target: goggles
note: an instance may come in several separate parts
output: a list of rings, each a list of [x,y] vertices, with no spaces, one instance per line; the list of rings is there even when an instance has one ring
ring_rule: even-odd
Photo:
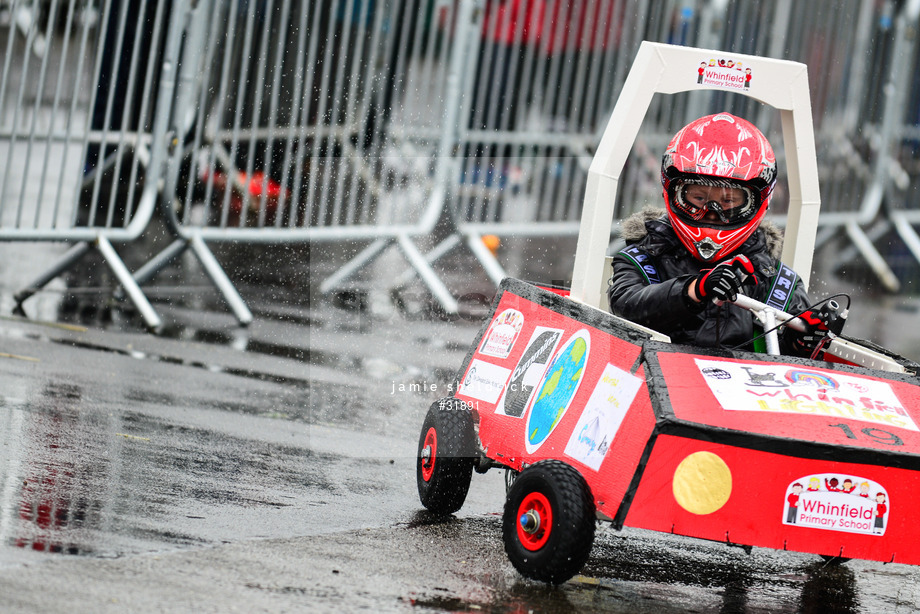
[[[678,183],[674,191],[674,203],[676,211],[689,222],[699,222],[707,218],[704,223],[719,226],[732,226],[750,221],[758,211],[757,198],[751,189],[737,182],[700,179]],[[715,215],[706,217],[709,212]]]

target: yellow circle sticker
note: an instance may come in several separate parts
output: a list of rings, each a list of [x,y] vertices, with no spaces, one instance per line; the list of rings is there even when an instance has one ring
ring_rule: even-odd
[[[676,500],[683,509],[694,514],[705,515],[717,511],[728,501],[732,488],[732,478],[730,469],[720,457],[711,452],[701,451],[688,455],[676,468],[673,479],[673,493]]]

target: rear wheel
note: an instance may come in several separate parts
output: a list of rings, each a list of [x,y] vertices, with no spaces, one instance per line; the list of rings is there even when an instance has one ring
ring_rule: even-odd
[[[562,584],[581,570],[589,556],[595,534],[595,505],[588,486],[579,472],[561,461],[549,460],[532,465],[520,473],[512,485],[505,504],[503,519],[503,538],[506,552],[515,568],[525,577],[553,584]]]
[[[468,405],[456,399],[449,398],[440,400],[431,406],[425,418],[419,440],[417,460],[417,484],[421,503],[432,513],[443,515],[454,513],[461,508],[467,495],[476,458],[476,448],[472,413]]]

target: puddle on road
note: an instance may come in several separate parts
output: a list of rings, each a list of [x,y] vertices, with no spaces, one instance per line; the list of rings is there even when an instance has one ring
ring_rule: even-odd
[[[460,590],[448,583],[403,598],[420,611],[503,613],[510,612],[543,612],[556,614],[593,611],[651,614],[671,612],[830,612],[845,614],[863,611],[861,597],[867,583],[845,564],[828,564],[816,556],[758,550],[752,555],[743,550],[716,543],[635,530],[619,532],[601,525],[588,563],[580,574],[558,587],[524,579],[515,572],[504,557],[500,516],[439,519],[423,511],[401,526],[411,537],[431,549],[429,564],[446,575],[456,574],[456,561],[463,561],[461,570],[483,578]]]
[[[0,545],[39,552],[104,557],[220,542],[224,524],[247,526],[260,509],[281,509],[295,504],[291,494],[309,488],[319,492],[334,492],[341,486],[327,477],[327,468],[338,459],[299,448],[233,437],[207,430],[170,424],[150,415],[127,412],[99,411],[79,385],[48,385],[31,397],[28,406],[4,400],[0,417]]]

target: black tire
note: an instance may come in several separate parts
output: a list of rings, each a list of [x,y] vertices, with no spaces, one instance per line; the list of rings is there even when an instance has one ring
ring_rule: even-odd
[[[506,500],[503,517],[503,539],[507,555],[516,569],[525,577],[553,584],[560,584],[568,580],[581,570],[588,558],[593,544],[595,529],[595,507],[593,498],[584,479],[578,471],[561,461],[549,460],[534,464],[523,471],[514,482]]]
[[[422,427],[417,453],[417,484],[421,504],[434,514],[443,515],[452,514],[461,508],[467,495],[476,458],[476,447],[472,413],[468,405],[456,399],[448,398],[434,403],[429,409]]]

